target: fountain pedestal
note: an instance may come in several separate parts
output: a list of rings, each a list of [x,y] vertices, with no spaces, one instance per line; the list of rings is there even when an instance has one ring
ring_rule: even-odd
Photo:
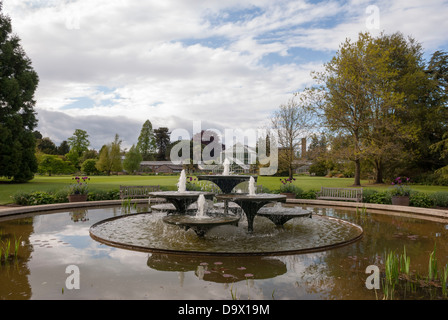
[[[228,194],[224,195],[216,195],[217,200],[231,201],[235,202],[241,207],[245,214],[248,222],[248,231],[251,232],[253,231],[253,222],[255,217],[260,209],[267,204],[273,202],[286,202],[286,196],[282,195],[270,194],[259,194],[255,195],[241,194]]]

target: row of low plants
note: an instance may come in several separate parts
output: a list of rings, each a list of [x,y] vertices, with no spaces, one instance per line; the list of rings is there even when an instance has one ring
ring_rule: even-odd
[[[427,208],[438,207],[448,207],[448,192],[442,191],[432,193],[428,193],[412,190],[411,189],[409,196],[410,203],[409,204],[410,206]],[[388,204],[392,204],[392,196],[394,195],[393,191],[389,190],[379,191],[371,189],[363,189],[363,202],[365,203]]]
[[[37,205],[67,202],[69,194],[88,194],[87,201],[114,200],[120,200],[119,189],[107,190],[95,189],[88,185],[90,178],[86,177],[73,177],[71,185],[56,191],[30,191],[32,192],[19,191],[12,196],[14,203],[20,205]],[[383,190],[379,190],[364,188],[363,193],[363,203],[388,204],[392,204],[392,196],[397,194],[397,191],[409,193],[411,206],[428,208],[435,207],[448,207],[448,191],[442,191],[430,193],[421,192],[409,189],[402,185],[397,183],[393,189]],[[294,184],[296,178],[291,179],[280,179],[280,187],[274,190],[270,190],[265,187],[257,191],[264,193],[293,193],[297,199],[316,199],[316,195],[319,190],[313,189],[305,190]],[[189,178],[187,182],[187,190],[195,190],[214,191],[212,190],[204,190],[204,186],[199,183],[195,178]],[[166,190],[171,188],[162,188]]]
[[[60,203],[68,202],[68,196],[70,193],[68,189],[64,189],[53,192],[49,191],[48,192],[40,191],[25,192],[21,191],[16,193],[12,196],[13,202],[18,205],[38,205]],[[120,194],[119,189],[108,190],[108,191],[97,189],[99,190],[93,190],[87,193],[88,195],[87,201],[115,200],[120,200]]]
[[[27,192],[19,191],[12,196],[14,203],[18,205],[38,205],[68,202],[69,191],[64,189],[54,192],[50,192],[39,191]],[[432,193],[426,193],[414,191],[410,194],[410,206],[429,208],[434,207],[448,207],[448,192],[444,191]],[[387,204],[391,204],[392,195],[390,191],[379,191],[371,189],[364,189],[363,194],[363,203]],[[120,200],[119,188],[107,191],[98,189],[88,192],[88,201],[115,200]],[[288,190],[288,192],[293,191],[297,199],[316,199],[316,194],[318,190],[303,190],[295,185],[294,190]],[[280,189],[271,191],[264,188],[262,192],[281,193],[285,191]]]
[[[427,208],[438,207],[448,207],[448,191],[441,191],[430,193],[423,192],[407,189],[405,192],[409,193],[410,201],[410,206]],[[296,199],[316,199],[316,195],[320,190],[311,189],[306,191],[294,184],[295,179],[280,179],[281,184],[279,189],[272,191],[272,193],[294,193]],[[392,204],[392,196],[397,195],[397,192],[400,192],[398,188],[395,188],[381,191],[379,190],[364,188],[363,191],[363,203],[386,204]]]
[[[28,206],[33,205],[40,205],[69,202],[69,195],[87,195],[87,201],[118,200],[120,200],[120,192],[119,188],[109,190],[105,190],[97,188],[92,188],[89,184],[90,178],[86,176],[77,176],[72,178],[72,184],[60,189],[56,191],[17,191],[12,197],[13,202],[18,205]],[[166,190],[171,188],[162,186],[161,189]]]

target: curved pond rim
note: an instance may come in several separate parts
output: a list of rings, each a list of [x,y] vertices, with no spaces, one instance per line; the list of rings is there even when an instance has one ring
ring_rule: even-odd
[[[90,237],[95,240],[106,245],[118,248],[149,253],[156,253],[180,255],[209,256],[242,256],[246,257],[255,256],[269,256],[290,255],[310,253],[320,252],[345,246],[359,241],[364,236],[364,231],[362,227],[351,222],[341,219],[322,215],[314,214],[325,219],[336,220],[342,223],[347,224],[359,230],[358,235],[345,241],[341,241],[330,245],[325,245],[309,248],[284,250],[280,250],[260,252],[235,252],[231,251],[227,252],[213,252],[189,250],[177,250],[154,248],[142,246],[127,244],[115,241],[108,240],[97,236],[90,230],[95,228],[95,227],[104,223],[120,219],[127,217],[145,214],[152,214],[149,212],[143,212],[137,213],[123,215],[109,218],[99,221],[91,226],[89,230]]]
[[[433,220],[446,222],[448,219],[448,209],[423,208],[421,207],[405,206],[382,204],[378,204],[358,202],[337,201],[306,199],[288,199],[286,203],[288,204],[303,205],[308,205],[314,207],[326,207],[335,208],[339,207],[344,208],[350,208],[354,210],[364,208],[370,212],[375,213],[394,215],[407,216],[417,219]]]
[[[441,222],[448,220],[448,209],[440,209],[390,205],[382,204],[377,204],[357,202],[337,201],[302,199],[287,199],[286,204],[307,205],[314,207],[318,206],[325,207],[335,207],[352,208],[353,210],[367,208],[369,212],[396,215],[412,215],[413,218],[420,219],[425,219],[434,220],[431,218],[439,218]],[[9,207],[0,207],[0,217],[20,215],[27,213],[34,213],[54,211],[69,209],[97,207],[117,206],[122,204],[124,200],[104,200],[102,201],[90,201],[41,205]],[[149,204],[149,199],[132,199],[130,203]],[[164,199],[154,198],[150,198],[151,203],[164,203]]]

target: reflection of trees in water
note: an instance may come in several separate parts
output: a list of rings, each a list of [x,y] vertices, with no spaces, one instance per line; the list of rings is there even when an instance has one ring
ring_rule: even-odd
[[[85,222],[89,220],[88,215],[88,210],[86,209],[78,209],[70,212],[69,213],[70,217],[73,222]]]
[[[33,223],[33,217],[25,217],[21,219],[8,220],[0,222],[0,241],[6,241],[9,239],[11,242],[11,252],[15,251],[13,247],[16,239],[20,239],[21,244],[18,250],[18,256],[10,261],[3,261],[0,265],[0,300],[17,300],[30,299],[32,294],[30,285],[28,279],[30,272],[28,264],[33,248],[29,240],[30,235],[34,232]]]

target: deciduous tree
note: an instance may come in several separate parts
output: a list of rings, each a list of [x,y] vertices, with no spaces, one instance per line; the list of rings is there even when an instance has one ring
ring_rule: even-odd
[[[135,145],[132,145],[132,146],[127,153],[126,152],[125,158],[123,161],[123,168],[129,173],[133,173],[139,169],[140,168],[140,164],[143,158],[142,157]]]
[[[355,165],[354,185],[359,186],[361,175],[361,160],[366,159],[372,162],[376,169],[376,181],[382,183],[382,173],[387,162],[404,157],[404,142],[415,140],[416,136],[412,126],[407,123],[401,115],[405,114],[412,98],[403,88],[406,82],[415,83],[425,81],[419,66],[419,47],[411,40],[407,40],[399,33],[388,35],[382,34],[376,38],[367,33],[360,33],[357,42],[352,42],[349,38],[343,43],[333,59],[326,64],[323,72],[315,73],[315,77],[321,85],[317,91],[322,99],[319,108],[322,113],[325,125],[334,133],[349,136],[350,159]]]

